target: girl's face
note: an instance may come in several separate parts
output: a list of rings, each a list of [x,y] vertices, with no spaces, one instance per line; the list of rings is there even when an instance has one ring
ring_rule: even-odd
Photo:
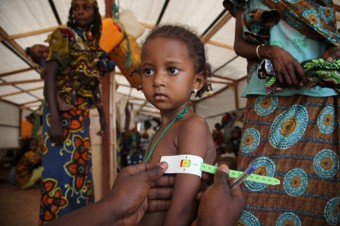
[[[87,28],[91,25],[94,20],[95,15],[94,14],[94,7],[86,0],[73,0],[72,3],[72,10],[73,16],[77,25],[82,28]]]
[[[142,51],[142,84],[144,95],[149,102],[161,111],[174,110],[188,103],[192,92],[196,87],[198,91],[202,87],[205,81],[204,76],[200,74],[195,74],[193,60],[189,55],[186,45],[179,40],[162,37],[157,37],[147,42]]]

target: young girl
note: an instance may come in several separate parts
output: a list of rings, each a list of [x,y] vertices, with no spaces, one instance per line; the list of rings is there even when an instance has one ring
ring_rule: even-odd
[[[96,0],[72,0],[67,28],[58,28],[51,35],[49,39],[49,54],[46,60],[45,90],[47,103],[44,107],[43,120],[44,139],[43,152],[43,167],[44,165],[40,217],[40,224],[49,222],[64,214],[85,206],[93,201],[93,188],[91,154],[91,145],[89,133],[89,107],[96,98],[93,93],[97,88],[104,74],[98,66],[103,53],[98,44],[101,31],[101,18]],[[62,110],[58,103],[56,93],[62,101],[72,106],[72,108]]]
[[[153,30],[146,40],[142,49],[142,64],[141,68],[142,78],[142,89],[147,100],[158,109],[160,110],[162,122],[161,126],[152,139],[145,157],[145,162],[153,164],[159,163],[161,156],[167,155],[190,154],[202,157],[206,163],[212,164],[215,158],[215,147],[208,126],[204,120],[191,111],[189,106],[191,94],[194,93],[199,97],[210,87],[206,84],[207,76],[211,74],[209,64],[207,64],[204,47],[199,38],[192,32],[182,27],[169,25],[157,28]],[[162,212],[150,213],[145,216],[140,224],[146,226],[167,225],[171,226],[190,225],[195,217],[197,205],[196,200],[196,195],[199,190],[201,180],[198,176],[187,174],[177,174],[173,194],[170,206],[167,212]]]

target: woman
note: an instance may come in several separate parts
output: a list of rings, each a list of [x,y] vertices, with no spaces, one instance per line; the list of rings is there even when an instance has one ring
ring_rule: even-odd
[[[242,95],[248,99],[244,115],[244,125],[241,143],[241,151],[238,158],[238,166],[242,171],[250,164],[257,166],[256,174],[274,176],[281,180],[281,186],[268,186],[264,184],[247,182],[243,188],[247,201],[247,208],[243,213],[239,221],[245,225],[339,225],[340,182],[340,175],[338,165],[340,151],[339,114],[340,99],[336,90],[328,83],[311,84],[310,79],[307,75],[307,65],[318,61],[322,63],[319,71],[325,70],[324,65],[336,65],[340,56],[340,37],[336,30],[335,14],[332,1],[276,1],[272,0],[230,1],[226,0],[223,5],[236,17],[235,52],[248,60],[248,71],[249,77],[248,84]],[[329,76],[339,76],[339,71],[330,71]],[[316,71],[313,76],[320,72]]]
[[[98,89],[103,73],[98,66],[103,58],[103,52],[98,46],[101,30],[101,18],[96,0],[72,0],[67,28],[59,28],[54,31],[49,38],[49,54],[46,60],[46,70],[45,83],[47,104],[45,104],[43,118],[44,137],[43,156],[43,167],[44,165],[40,216],[40,224],[51,221],[66,213],[85,206],[93,201],[93,188],[91,154],[91,146],[89,134],[89,108],[96,99],[92,92]],[[72,106],[64,109],[57,101],[56,93],[67,106]]]

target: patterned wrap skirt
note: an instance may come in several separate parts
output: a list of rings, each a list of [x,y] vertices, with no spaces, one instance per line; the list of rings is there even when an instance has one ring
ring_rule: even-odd
[[[43,147],[43,173],[42,192],[40,204],[40,212],[39,225],[49,222],[64,214],[85,206],[89,203],[93,203],[94,197],[92,174],[91,147],[89,132],[90,119],[89,118],[89,102],[83,98],[78,98],[76,106],[69,110],[61,112],[61,117],[64,135],[64,143],[60,145],[56,145],[52,143],[49,136],[50,122],[50,115],[48,105],[44,104],[43,119],[44,142]]]
[[[264,175],[277,178],[281,181],[280,185],[269,185],[247,181],[241,186],[247,200],[247,206],[239,220],[239,225],[296,225],[340,225],[340,172],[339,168],[340,146],[340,97],[336,96],[319,98],[298,95],[290,97],[266,96],[249,96],[244,114],[244,127],[241,142],[241,148],[238,160],[238,168],[243,171],[250,165],[256,165],[255,174]]]

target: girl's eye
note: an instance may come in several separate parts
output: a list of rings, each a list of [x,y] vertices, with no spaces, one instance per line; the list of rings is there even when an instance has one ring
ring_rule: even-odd
[[[154,71],[151,69],[147,68],[143,70],[143,75],[150,76],[154,74]]]
[[[181,70],[179,69],[174,67],[170,67],[169,69],[168,67],[168,73],[172,74],[176,74]]]

